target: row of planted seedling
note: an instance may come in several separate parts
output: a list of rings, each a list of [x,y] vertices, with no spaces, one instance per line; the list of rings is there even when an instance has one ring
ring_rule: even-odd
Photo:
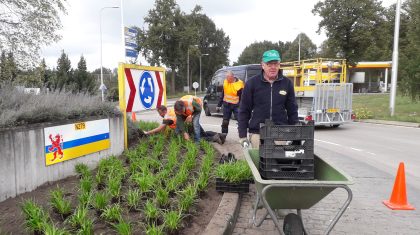
[[[32,201],[26,201],[22,207],[26,220],[26,227],[34,233],[49,234],[94,234],[94,224],[100,220],[105,222],[119,234],[132,234],[136,226],[140,226],[142,231],[146,234],[152,234],[175,233],[182,228],[182,221],[191,211],[192,207],[209,183],[215,151],[209,143],[203,141],[199,145],[184,141],[178,137],[170,135],[155,135],[141,141],[136,147],[125,152],[123,157],[111,157],[100,161],[95,175],[85,164],[78,164],[75,169],[80,178],[78,194],[78,205],[73,208],[70,201],[65,197],[64,190],[59,188],[51,191],[50,203],[55,213],[59,214],[61,218],[60,225],[55,225],[45,210]],[[140,223],[130,220],[130,213],[139,213],[142,219]],[[88,212],[94,211],[95,216]]]

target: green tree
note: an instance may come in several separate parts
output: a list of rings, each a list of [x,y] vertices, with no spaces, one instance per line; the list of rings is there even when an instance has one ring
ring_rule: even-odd
[[[145,56],[147,61],[153,65],[159,65],[163,64],[171,69],[169,86],[171,93],[175,93],[175,88],[187,84],[186,79],[180,79],[187,76],[187,55],[190,55],[189,77],[192,78],[194,74],[197,81],[199,73],[199,58],[201,54],[209,54],[208,58],[202,57],[202,73],[205,81],[215,69],[229,63],[227,57],[230,44],[230,40],[221,29],[217,29],[214,23],[206,15],[201,13],[201,6],[196,6],[188,16],[181,10],[174,0],[156,0],[154,9],[150,10],[148,14],[145,18],[145,22],[148,26],[147,30],[139,30],[139,45],[143,45],[139,49]],[[175,78],[179,78],[176,82]]]
[[[316,55],[317,51],[317,47],[308,36],[304,33],[300,33],[300,39],[301,49],[300,58],[301,60],[306,59],[313,59]],[[290,45],[287,50],[283,53],[285,59],[282,61],[297,61],[299,58],[299,34],[290,44]]]
[[[279,50],[279,45],[278,43],[274,43],[270,41],[264,41],[262,42],[255,42],[246,47],[242,52],[238,58],[238,62],[233,64],[235,65],[252,64],[256,64],[261,63],[262,55],[265,51],[272,49]],[[281,53],[284,51],[280,51]]]
[[[408,13],[409,17],[407,33],[407,45],[401,48],[402,53],[400,61],[399,72],[401,80],[399,84],[400,89],[404,95],[410,96],[413,101],[420,101],[420,26],[419,28],[420,20],[420,0],[409,0],[408,3]]]
[[[185,34],[185,26],[186,26],[184,14],[174,0],[155,0],[155,8],[150,10],[148,14],[144,19],[145,23],[148,24],[148,30],[139,30],[139,45],[142,45],[141,50],[150,64],[154,66],[164,64],[171,68],[173,72],[176,71],[182,62],[179,58],[183,58],[182,42],[183,38],[190,36]],[[172,75],[170,85],[171,93],[175,93],[175,74]]]
[[[67,54],[63,50],[60,57],[57,62],[57,67],[56,76],[53,82],[53,84],[52,89],[61,91],[65,88],[68,88],[65,86],[71,84],[72,74],[71,62],[69,59]],[[70,90],[72,89],[71,87]]]
[[[17,77],[18,71],[17,65],[15,61],[14,54],[11,52],[5,53],[7,52],[3,51],[0,57],[0,82],[14,83]]]
[[[322,19],[319,24],[318,33],[321,29],[325,29],[326,35],[329,39],[329,45],[338,49],[340,56],[344,57],[350,64],[352,64],[360,59],[363,55],[365,51],[370,45],[373,37],[372,34],[380,21],[384,10],[379,1],[375,0],[325,0],[325,1],[317,3],[312,11],[315,14],[319,15]]]
[[[95,83],[95,81],[92,75],[87,71],[87,67],[85,58],[82,55],[79,60],[77,68],[74,73],[74,85],[75,89],[73,91],[78,93],[82,92],[85,93],[94,94],[96,90],[95,88],[97,87]]]
[[[184,42],[183,45],[197,45],[195,46],[190,46],[190,75],[191,81],[199,81],[200,65],[199,67],[200,55],[202,60],[202,87],[203,87],[210,82],[211,77],[215,71],[224,65],[229,65],[228,57],[230,42],[229,38],[222,29],[217,29],[215,23],[206,15],[201,12],[202,8],[197,5],[190,14],[186,15],[187,27],[188,34],[195,35]],[[186,65],[185,61],[180,67],[181,74],[186,74]],[[187,60],[186,54],[184,53],[183,61]],[[208,54],[207,56],[203,56],[203,54]],[[197,35],[193,33],[197,31]]]
[[[37,61],[39,53],[40,47],[59,40],[61,36],[56,32],[63,27],[60,20],[60,14],[66,14],[66,10],[64,4],[66,0],[0,0],[0,50],[12,51],[20,65]]]
[[[323,41],[320,47],[319,52],[318,51],[317,57],[326,58],[335,58],[337,57],[339,53],[337,48],[332,45],[331,44],[330,40],[326,39],[327,40]]]

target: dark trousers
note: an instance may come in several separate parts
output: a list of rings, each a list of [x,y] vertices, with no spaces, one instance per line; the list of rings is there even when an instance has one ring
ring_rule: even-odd
[[[226,133],[227,135],[228,131],[229,122],[230,120],[233,112],[235,118],[237,119],[238,118],[238,114],[239,104],[233,104],[225,102],[223,102],[223,119],[221,127],[222,127],[222,133]]]

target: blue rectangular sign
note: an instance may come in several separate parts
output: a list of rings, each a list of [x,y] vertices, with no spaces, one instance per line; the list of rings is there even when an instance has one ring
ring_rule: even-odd
[[[127,49],[126,47],[126,57],[130,57],[137,58],[138,56],[138,52],[134,50],[130,49]]]
[[[135,48],[136,48],[139,46],[135,43],[126,41],[125,44],[125,46]]]

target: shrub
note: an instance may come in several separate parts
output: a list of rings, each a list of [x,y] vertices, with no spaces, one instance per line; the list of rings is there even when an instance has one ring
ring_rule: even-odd
[[[357,119],[369,119],[373,117],[373,113],[365,107],[360,107],[362,108],[356,108],[354,111]]]
[[[219,164],[216,169],[216,176],[222,179],[227,182],[233,183],[237,183],[241,182],[245,180],[251,180],[252,178],[252,173],[246,161],[237,161],[235,162],[231,162],[223,164]]]
[[[25,227],[30,231],[36,233],[41,233],[44,229],[45,226],[48,222],[50,220],[48,214],[39,206],[34,202],[31,200],[26,200],[22,205],[22,210],[25,217]]]

